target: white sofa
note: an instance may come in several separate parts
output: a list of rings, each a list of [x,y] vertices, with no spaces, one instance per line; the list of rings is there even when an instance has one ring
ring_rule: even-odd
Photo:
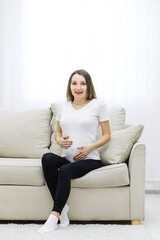
[[[139,224],[141,220],[144,220],[144,212],[145,168],[145,145],[138,141],[143,129],[142,125],[139,126],[125,125],[125,110],[121,107],[109,109],[109,113],[112,138],[110,142],[99,149],[103,161],[105,166],[90,172],[83,177],[71,180],[71,192],[67,202],[70,207],[69,214],[70,220],[82,221],[121,220],[131,220],[132,224]],[[45,220],[52,209],[52,199],[45,183],[41,163],[41,158],[43,154],[50,151],[60,155],[61,149],[56,143],[54,139],[54,133],[56,129],[56,120],[55,120],[58,104],[54,102],[49,109],[33,109],[21,112],[17,112],[0,109],[0,220]],[[99,128],[97,138],[101,134]]]

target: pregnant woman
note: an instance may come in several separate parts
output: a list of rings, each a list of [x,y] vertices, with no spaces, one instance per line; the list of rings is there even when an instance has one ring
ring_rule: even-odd
[[[62,154],[59,156],[53,153],[47,153],[43,155],[42,160],[43,173],[48,187],[54,202],[52,211],[45,223],[38,231],[42,233],[51,232],[57,229],[58,225],[58,220],[60,220],[60,227],[65,227],[69,225],[69,220],[67,215],[69,207],[66,203],[70,193],[71,183],[71,179],[73,179],[81,177],[93,170],[103,166],[97,148],[107,143],[111,137],[108,113],[105,102],[96,98],[96,95],[91,77],[87,71],[81,69],[73,72],[69,78],[67,90],[67,101],[60,102],[57,117],[57,129],[55,135],[55,139],[62,149]],[[96,141],[97,132],[99,124],[100,124],[102,131],[102,136]]]

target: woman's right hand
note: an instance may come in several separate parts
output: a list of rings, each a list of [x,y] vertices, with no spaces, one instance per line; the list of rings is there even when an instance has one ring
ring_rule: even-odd
[[[62,136],[63,137],[59,137],[57,140],[57,142],[62,148],[67,149],[72,145],[72,141],[66,140],[70,137],[68,136]]]

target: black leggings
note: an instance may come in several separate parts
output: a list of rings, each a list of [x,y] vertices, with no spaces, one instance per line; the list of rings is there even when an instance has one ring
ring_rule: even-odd
[[[44,176],[48,187],[54,202],[54,205],[52,211],[55,211],[61,213],[62,210],[65,204],[66,203],[70,193],[71,179],[73,179],[81,177],[91,171],[95,169],[99,168],[103,166],[101,160],[95,160],[89,159],[76,161],[72,163],[65,158],[52,153],[47,153],[43,155],[42,160],[42,164]]]

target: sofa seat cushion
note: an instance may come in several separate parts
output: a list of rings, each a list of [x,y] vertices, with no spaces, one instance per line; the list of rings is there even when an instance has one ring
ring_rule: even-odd
[[[117,164],[105,166],[102,167],[92,171],[81,177],[76,179],[71,180],[71,187],[92,188],[98,188],[111,187],[124,186],[129,185],[129,179],[128,168],[126,163],[120,163],[122,164]]]
[[[0,158],[0,185],[12,185],[35,186],[44,186],[45,182],[42,169],[41,159],[27,159],[13,158]],[[79,178],[71,180],[71,187],[95,188],[124,186],[129,184],[128,168],[125,162],[120,164],[105,166],[92,171],[85,175]]]
[[[41,165],[41,159],[35,159],[15,158],[0,158],[0,185],[17,185],[36,186],[40,186],[44,185],[44,180],[43,173]]]

